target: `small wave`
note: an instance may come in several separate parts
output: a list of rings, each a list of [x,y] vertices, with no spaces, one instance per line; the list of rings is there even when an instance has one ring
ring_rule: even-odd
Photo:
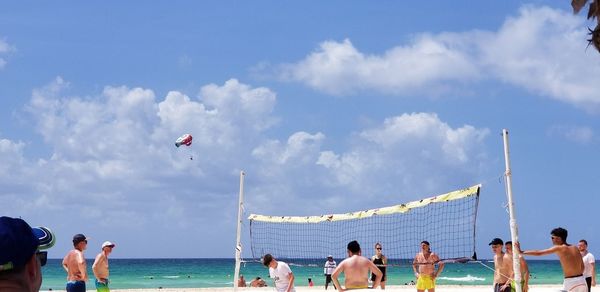
[[[437,279],[452,281],[463,282],[468,282],[485,281],[485,278],[476,277],[471,275],[468,275],[464,277],[438,277]]]
[[[163,278],[172,279],[176,279],[182,277],[180,276],[163,276]]]

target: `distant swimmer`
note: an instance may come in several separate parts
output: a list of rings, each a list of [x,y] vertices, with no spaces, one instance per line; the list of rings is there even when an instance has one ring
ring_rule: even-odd
[[[382,254],[382,247],[381,243],[377,242],[375,245],[375,254],[371,259],[373,263],[377,266],[382,273],[382,276],[380,284],[381,289],[385,289],[387,263],[388,263],[386,256]],[[371,281],[374,282],[375,280],[375,274],[371,274]]]
[[[256,277],[255,279],[250,282],[250,287],[267,287],[267,285],[265,281],[260,277]]]
[[[368,258],[361,256],[361,251],[359,243],[356,241],[351,241],[347,246],[348,257],[339,264],[332,275],[332,277],[335,287],[340,291],[344,291],[354,289],[368,289],[368,279],[369,271],[373,274],[375,274],[375,280],[372,288],[375,288],[379,286],[382,276],[382,272]],[[341,286],[338,279],[341,273],[344,273],[345,279],[345,283],[344,287]]]
[[[427,290],[430,292],[435,292],[435,281],[444,268],[444,264],[440,260],[439,256],[431,251],[430,244],[428,241],[422,241],[420,245],[421,252],[417,253],[413,262],[413,268],[415,275],[417,279],[416,285],[417,291],[421,292]],[[437,265],[437,271],[435,266]]]
[[[238,280],[238,287],[246,287],[246,280],[245,280],[243,275],[240,275],[239,279]]]
[[[551,238],[553,246],[547,249],[541,250],[533,250],[521,251],[519,243],[514,244],[523,255],[541,256],[551,254],[553,253],[557,255],[560,261],[563,271],[564,276],[563,287],[564,291],[577,292],[588,292],[587,284],[583,276],[584,269],[584,265],[581,254],[578,248],[567,243],[568,230],[559,227],[551,230]]]

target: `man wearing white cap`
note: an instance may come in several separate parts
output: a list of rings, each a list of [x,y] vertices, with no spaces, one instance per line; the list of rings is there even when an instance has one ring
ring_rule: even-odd
[[[96,257],[92,267],[93,272],[96,279],[95,281],[95,285],[98,292],[106,292],[110,291],[109,286],[109,273],[108,256],[112,251],[115,246],[115,244],[109,241],[107,241],[102,244],[102,250]]]
[[[325,285],[325,290],[327,290],[328,286],[332,281],[332,277],[331,276],[333,273],[337,266],[336,262],[334,260],[332,255],[328,255],[327,260],[325,263],[324,268],[324,274],[326,278]],[[335,289],[335,285],[333,285],[334,287]]]

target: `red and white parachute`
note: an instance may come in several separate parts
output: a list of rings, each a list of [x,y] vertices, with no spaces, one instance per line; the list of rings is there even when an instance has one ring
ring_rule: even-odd
[[[193,138],[192,135],[188,134],[184,134],[176,140],[175,145],[177,147],[179,147],[183,145],[188,146],[190,146],[192,143]]]

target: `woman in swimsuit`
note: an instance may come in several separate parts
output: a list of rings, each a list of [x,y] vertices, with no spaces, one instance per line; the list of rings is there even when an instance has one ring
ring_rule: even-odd
[[[382,273],[382,277],[380,285],[381,289],[385,289],[386,273],[387,262],[387,258],[382,254],[382,246],[379,242],[375,244],[375,252],[376,254],[372,257],[372,261],[379,269]],[[375,281],[375,276],[373,273],[371,276],[371,281]]]

